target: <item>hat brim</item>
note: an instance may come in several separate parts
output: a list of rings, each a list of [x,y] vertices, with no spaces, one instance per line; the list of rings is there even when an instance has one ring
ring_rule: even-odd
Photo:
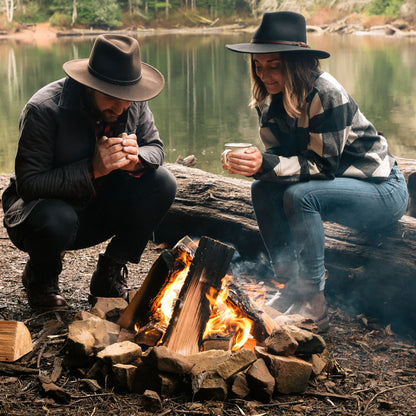
[[[242,53],[259,54],[274,53],[295,52],[300,52],[314,55],[319,59],[324,59],[329,57],[331,55],[327,52],[323,51],[299,46],[291,45],[280,44],[270,43],[241,43],[239,44],[233,44],[225,45],[227,49],[236,52]]]
[[[136,84],[123,86],[110,83],[102,80],[89,73],[88,66],[89,59],[75,59],[67,62],[63,64],[63,69],[69,77],[86,86],[105,94],[115,98],[127,101],[147,101],[157,96],[163,89],[165,81],[163,75],[157,69],[146,63],[141,62],[141,71],[142,77]]]

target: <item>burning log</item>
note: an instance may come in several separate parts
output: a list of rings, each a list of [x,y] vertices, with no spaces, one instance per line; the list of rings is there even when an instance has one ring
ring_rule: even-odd
[[[200,241],[186,279],[183,285],[173,313],[173,317],[170,322],[162,344],[174,351],[187,355],[198,352],[207,321],[210,315],[209,300],[207,296],[213,288],[215,294],[217,294],[221,287],[221,282],[227,271],[234,252],[234,248],[207,237],[202,237]]]
[[[139,327],[150,324],[149,323],[155,310],[155,299],[158,299],[165,289],[169,282],[168,278],[172,271],[179,268],[183,269],[183,263],[176,265],[174,263],[178,258],[179,252],[192,258],[195,253],[197,246],[187,235],[177,243],[171,251],[164,251],[155,262],[152,266],[146,278],[137,293],[122,314],[118,322],[121,327],[128,329],[132,329],[136,323]],[[181,262],[180,258],[178,261]]]
[[[327,294],[339,293],[354,299],[362,312],[375,316],[379,316],[399,329],[415,328],[416,314],[414,307],[416,288],[416,218],[405,215],[393,229],[381,235],[369,235],[334,223],[324,222],[326,240],[326,265],[330,277],[327,282]],[[176,176],[178,184],[177,198],[155,234],[157,241],[172,244],[185,233],[195,236],[203,235],[223,241],[236,247],[243,259],[257,259],[265,250],[259,234],[250,198],[250,184],[249,180],[231,178],[173,164],[167,164],[168,169]],[[407,178],[412,201],[416,201],[416,160],[398,159],[399,166]]]
[[[195,252],[195,245],[189,237],[184,237],[173,249],[159,256],[148,275],[143,286],[139,289],[129,305],[120,317],[119,322],[127,328],[135,328],[137,334],[127,338],[146,348],[161,344],[169,346],[172,350],[188,354],[199,351],[201,347],[205,350],[216,348],[237,350],[244,345],[253,349],[257,342],[262,342],[275,329],[276,323],[265,313],[257,310],[248,297],[236,285],[230,284],[232,276],[228,275],[223,279],[234,252],[234,248],[203,236]],[[124,334],[121,339],[126,338]]]
[[[262,342],[270,335],[276,327],[275,321],[264,311],[260,310],[253,304],[248,296],[235,284],[231,283],[229,287],[228,299],[237,307],[241,309],[247,316],[247,317],[253,321],[252,335],[257,341]]]

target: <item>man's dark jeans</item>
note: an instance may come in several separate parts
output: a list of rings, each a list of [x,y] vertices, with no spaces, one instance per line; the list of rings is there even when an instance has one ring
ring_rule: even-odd
[[[62,269],[61,254],[67,250],[75,250],[94,246],[111,238],[105,253],[118,261],[138,263],[142,253],[154,229],[161,220],[173,202],[176,191],[176,181],[173,175],[162,166],[155,170],[149,170],[139,178],[135,178],[122,171],[117,171],[110,174],[98,191],[97,196],[83,209],[75,209],[69,204],[59,199],[45,199],[38,204],[23,223],[8,230],[10,238],[18,248],[28,253],[35,273],[42,279],[48,279],[59,274]]]

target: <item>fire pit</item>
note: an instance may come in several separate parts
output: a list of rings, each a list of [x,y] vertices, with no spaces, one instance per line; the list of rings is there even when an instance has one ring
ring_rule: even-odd
[[[234,249],[227,245],[204,236],[197,244],[186,236],[171,250],[164,251],[155,262],[143,283],[128,305],[120,304],[120,300],[99,299],[93,309],[102,319],[84,312],[69,326],[68,363],[86,368],[86,378],[113,384],[116,390],[143,393],[149,389],[160,395],[171,395],[186,392],[199,399],[212,399],[223,400],[232,396],[242,398],[253,397],[264,402],[270,401],[274,393],[286,394],[305,391],[311,375],[322,372],[326,363],[324,359],[325,343],[322,337],[307,329],[313,328],[313,323],[294,316],[295,325],[278,325],[262,307],[252,301],[228,272]]]

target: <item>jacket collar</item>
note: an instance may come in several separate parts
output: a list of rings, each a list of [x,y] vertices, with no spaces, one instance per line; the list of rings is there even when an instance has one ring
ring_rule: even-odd
[[[84,98],[85,88],[83,85],[68,77],[67,77],[62,80],[63,82],[63,86],[61,95],[59,103],[59,106],[64,109],[81,111],[85,109],[85,102]]]

